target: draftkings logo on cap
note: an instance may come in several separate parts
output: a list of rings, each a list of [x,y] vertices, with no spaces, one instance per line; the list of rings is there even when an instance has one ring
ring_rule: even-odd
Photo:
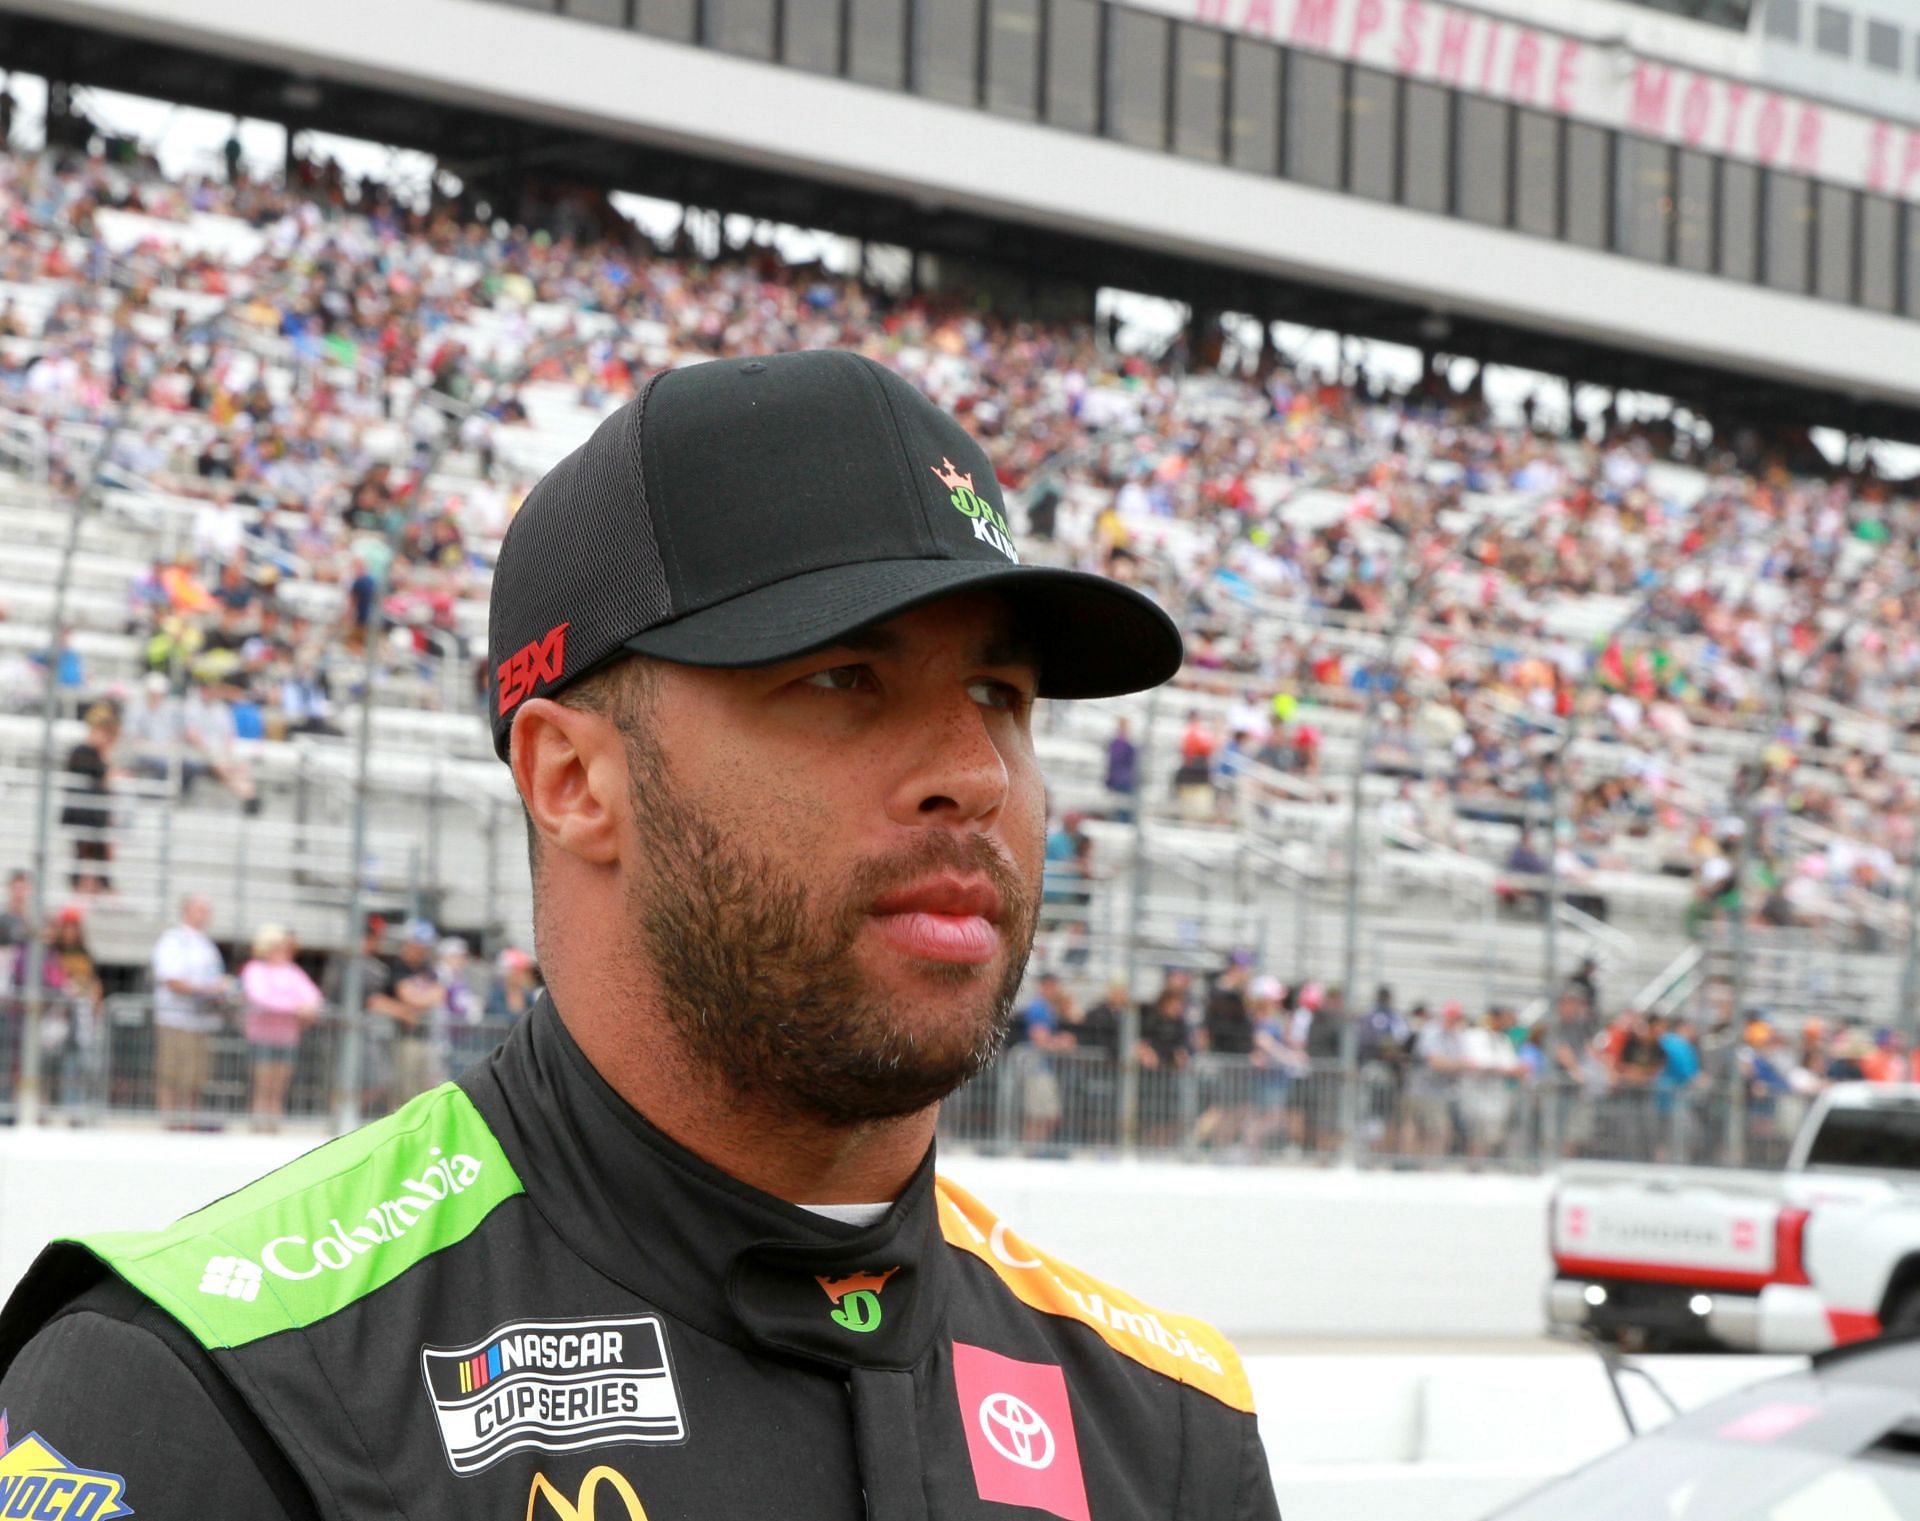
[[[972,474],[960,472],[950,459],[943,457],[940,467],[929,467],[933,473],[948,489],[952,506],[971,522],[975,538],[995,549],[1015,564],[1021,563],[1006,520],[987,500],[974,491]]]

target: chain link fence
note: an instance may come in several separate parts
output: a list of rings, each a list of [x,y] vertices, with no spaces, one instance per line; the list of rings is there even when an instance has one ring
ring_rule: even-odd
[[[1197,1161],[1535,1169],[1572,1158],[1666,1164],[1779,1166],[1811,1098],[1703,1076],[1682,1087],[1543,1078],[1511,1073],[1445,1073],[1389,1063],[1275,1065],[1251,1058],[1201,1053],[1174,1064],[1121,1061],[1097,1051],[1049,1051],[1019,1043],[945,1103],[940,1129],[943,1145],[997,1153],[1050,1157],[1140,1155]],[[0,1000],[0,1121],[15,1122],[28,1042],[37,1043],[40,1118],[44,1123],[332,1132],[348,1110],[372,1118],[464,1070],[505,1038],[513,1021],[436,1019],[415,1027],[369,1013],[351,1049],[345,1020],[330,1007],[293,1032],[257,1028],[241,1007],[204,1016],[192,1029],[156,1022],[153,1001],[142,994],[79,1001],[54,994],[36,1010],[18,996]]]

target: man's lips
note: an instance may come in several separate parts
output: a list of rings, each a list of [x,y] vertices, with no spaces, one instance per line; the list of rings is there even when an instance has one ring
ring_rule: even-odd
[[[919,913],[958,917],[975,917],[997,922],[1002,912],[1000,894],[986,878],[943,876],[927,879],[885,894],[875,900],[868,911],[876,916]]]
[[[962,964],[980,964],[991,960],[1000,947],[996,923],[1002,911],[998,892],[987,880],[951,876],[930,879],[881,895],[871,906],[868,913],[881,935],[898,950],[917,959]]]

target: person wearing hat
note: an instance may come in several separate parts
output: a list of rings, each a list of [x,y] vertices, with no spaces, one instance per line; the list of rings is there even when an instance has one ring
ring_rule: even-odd
[[[381,1059],[369,1063],[369,1072],[384,1078],[379,1095],[380,1107],[403,1102],[436,1086],[445,1076],[448,1030],[448,991],[437,972],[433,959],[441,937],[432,922],[416,917],[401,926],[398,955],[390,966],[390,990],[367,997],[367,1007],[373,1022],[383,1027],[377,1041],[384,1051]]]
[[[536,963],[524,949],[508,945],[494,959],[494,979],[487,992],[485,1015],[490,1039],[496,1039],[505,1034],[508,1027],[529,1012],[539,995]]]
[[[693,365],[657,376],[535,487],[506,533],[492,583],[490,720],[526,812],[543,998],[483,1065],[156,1237],[95,1237],[54,1247],[0,1315],[0,1401],[38,1412],[73,1389],[47,1439],[125,1476],[128,1505],[183,1449],[194,1453],[197,1515],[565,1515],[620,1496],[631,1515],[929,1521],[994,1514],[1266,1521],[1278,1515],[1244,1371],[1216,1330],[1099,1284],[1027,1242],[932,1168],[938,1106],[999,1050],[1032,943],[1040,895],[1046,807],[1030,721],[1035,698],[1112,695],[1164,682],[1182,661],[1177,629],[1145,596],[1097,576],[1021,563],[992,464],[959,425],[885,368],[847,352],[809,352]]]

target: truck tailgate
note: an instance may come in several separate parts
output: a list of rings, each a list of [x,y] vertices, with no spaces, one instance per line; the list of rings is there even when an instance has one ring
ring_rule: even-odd
[[[1779,1261],[1782,1234],[1788,1237],[1793,1258],[1798,1256],[1798,1233],[1779,1231],[1787,1207],[1761,1190],[1730,1192],[1708,1185],[1652,1186],[1623,1183],[1568,1181],[1554,1197],[1549,1239],[1557,1271],[1564,1276],[1630,1279],[1733,1289],[1755,1289],[1785,1274],[1799,1276],[1800,1263]]]

